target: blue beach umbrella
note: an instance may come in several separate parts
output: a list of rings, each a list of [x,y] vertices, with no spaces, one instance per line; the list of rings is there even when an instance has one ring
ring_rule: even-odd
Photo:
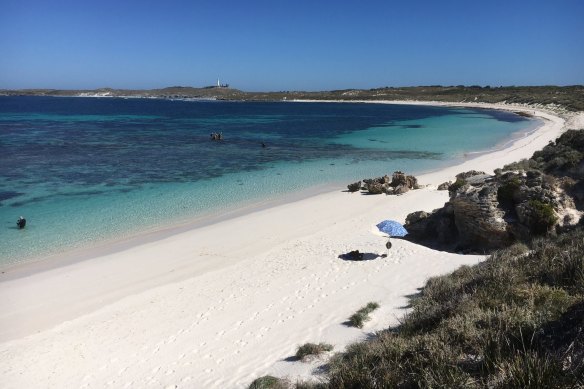
[[[376,226],[380,231],[387,234],[391,237],[402,237],[408,234],[407,230],[403,226],[402,224],[396,221],[392,220],[385,220],[376,225]]]

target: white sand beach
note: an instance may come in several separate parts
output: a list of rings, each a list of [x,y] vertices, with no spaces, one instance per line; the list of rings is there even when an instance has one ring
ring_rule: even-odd
[[[415,293],[429,277],[447,273],[465,264],[477,264],[484,256],[452,254],[433,250],[396,238],[387,258],[375,257],[386,252],[384,237],[373,233],[374,225],[384,219],[404,221],[407,214],[420,210],[432,211],[448,201],[448,191],[437,191],[436,186],[453,178],[457,173],[474,169],[488,172],[531,155],[566,130],[565,120],[549,112],[535,111],[544,123],[541,127],[501,149],[469,160],[460,165],[418,176],[419,183],[427,187],[398,196],[347,194],[343,189],[264,209],[206,226],[172,233],[150,234],[138,244],[122,245],[114,249],[86,251],[61,263],[57,257],[55,267],[7,269],[0,277],[0,388],[245,388],[254,378],[269,374],[294,380],[309,377],[319,361],[308,363],[289,360],[298,346],[307,342],[328,342],[338,351],[374,332],[396,324],[407,310],[408,296]],[[372,300],[381,304],[361,330],[343,324],[355,311]],[[357,249],[375,259],[358,262],[344,261],[337,256]],[[534,113],[534,108],[499,105],[472,104],[476,106]]]

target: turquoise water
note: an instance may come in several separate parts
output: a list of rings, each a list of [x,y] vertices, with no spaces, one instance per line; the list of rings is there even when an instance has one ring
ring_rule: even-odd
[[[368,104],[337,104],[186,102],[155,100],[44,98],[0,98],[0,266],[29,260],[87,245],[93,245],[195,220],[203,216],[217,216],[242,207],[280,198],[285,194],[325,187],[344,189],[347,183],[400,170],[417,174],[458,162],[468,153],[495,148],[516,132],[533,127],[538,123],[510,113],[486,110]],[[209,132],[223,131],[224,142],[210,142]],[[17,230],[15,222],[19,215],[27,217],[28,223],[24,230]]]

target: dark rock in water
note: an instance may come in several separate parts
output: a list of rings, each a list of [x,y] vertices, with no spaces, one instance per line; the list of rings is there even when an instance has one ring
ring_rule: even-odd
[[[361,188],[361,181],[358,181],[358,182],[347,185],[349,192],[355,192],[360,190]]]

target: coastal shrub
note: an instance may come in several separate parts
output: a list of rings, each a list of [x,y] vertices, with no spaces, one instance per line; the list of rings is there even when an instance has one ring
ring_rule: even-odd
[[[521,186],[521,180],[517,177],[513,177],[506,182],[501,185],[497,190],[497,199],[499,203],[508,206],[512,206],[514,202],[514,199],[519,191]]]
[[[579,130],[569,130],[560,136],[555,142],[551,142],[541,150],[534,153],[532,159],[542,166],[543,170],[549,173],[560,173],[563,175],[576,175],[581,176],[581,172],[574,170],[580,164],[584,157],[584,133]]]
[[[532,218],[530,223],[530,227],[532,231],[536,234],[543,234],[547,232],[555,225],[558,220],[558,218],[555,213],[552,205],[537,200],[531,199],[528,203],[531,213]]]
[[[367,305],[361,308],[354,314],[349,318],[350,325],[355,327],[362,328],[364,323],[370,319],[369,314],[375,310],[379,308],[379,304],[375,302],[369,302]]]
[[[290,383],[286,380],[268,375],[267,376],[263,376],[256,379],[249,385],[248,389],[287,389],[291,388]]]
[[[531,388],[535,389],[560,387],[563,370],[560,363],[546,355],[541,355],[534,351],[529,351],[525,352],[517,352],[510,360],[506,360],[496,366],[495,369],[498,373],[495,380],[495,387],[504,388]]]
[[[573,293],[584,294],[584,234],[571,233],[562,235],[557,238],[557,244],[551,244],[548,239],[541,238],[533,242],[533,252],[530,256],[529,271],[531,277],[546,285],[561,287]]]
[[[448,187],[448,191],[451,192],[455,192],[466,184],[466,182],[464,179],[458,178],[457,179],[457,180]]]
[[[528,254],[529,250],[530,250],[528,246],[525,243],[521,242],[517,242],[510,246],[506,249],[507,254],[512,257],[517,257]]]
[[[322,354],[323,352],[327,352],[333,350],[333,346],[329,344],[325,343],[321,343],[317,344],[313,343],[306,343],[305,345],[299,346],[296,353],[296,357],[301,360],[303,360],[309,356],[316,356]]]
[[[539,170],[541,167],[539,163],[532,159],[521,159],[520,161],[511,163],[506,165],[501,169],[496,169],[495,173],[499,172],[512,171],[520,171]]]
[[[350,345],[345,352],[334,355],[329,364],[327,388],[417,387],[534,388],[571,388],[584,386],[584,321],[584,232],[579,228],[556,237],[552,236],[537,239],[528,246],[520,244],[495,252],[486,261],[474,266],[464,266],[449,275],[431,278],[418,295],[412,299],[412,309],[403,319],[399,326],[381,332],[371,341]]]

